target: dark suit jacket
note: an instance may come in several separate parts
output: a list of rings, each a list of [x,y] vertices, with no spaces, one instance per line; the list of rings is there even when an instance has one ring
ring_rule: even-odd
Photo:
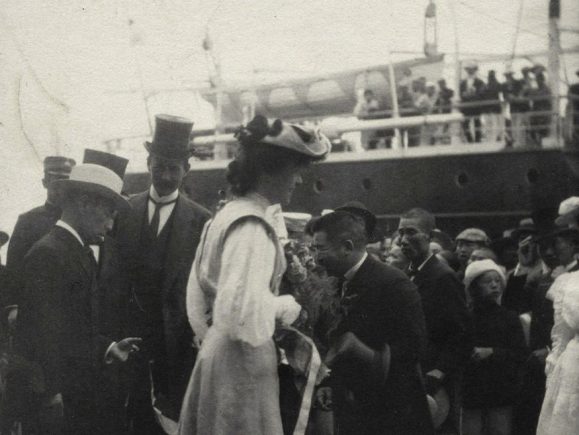
[[[475,78],[473,86],[474,88],[474,93],[472,94],[467,93],[467,83],[466,79],[460,82],[460,94],[461,102],[466,104],[466,106],[460,109],[463,114],[467,116],[475,116],[480,114],[482,110],[482,106],[477,105],[477,103],[482,101],[484,97],[485,85],[483,81],[479,78]]]
[[[173,219],[167,253],[165,259],[165,274],[162,286],[159,290],[162,296],[162,310],[165,344],[170,373],[169,385],[173,392],[173,401],[178,404],[181,402],[193,363],[191,350],[193,333],[189,324],[186,309],[186,289],[190,271],[204,224],[211,217],[209,212],[180,193],[173,212]],[[140,257],[139,248],[143,218],[148,206],[148,191],[133,196],[130,200],[132,207],[125,220],[119,222],[117,238],[129,271],[136,271]],[[134,274],[129,285],[135,286]],[[134,288],[130,294],[135,294]]]
[[[469,358],[472,351],[472,329],[469,315],[466,305],[463,285],[458,281],[454,271],[442,263],[433,254],[413,279],[421,296],[428,337],[428,347],[422,366],[424,374],[436,368],[450,376],[459,371]]]
[[[14,305],[18,305],[18,298],[22,284],[21,275],[25,255],[26,255],[33,245],[49,232],[60,217],[61,213],[60,209],[53,205],[46,203],[45,205],[37,207],[19,216],[11,237],[7,253],[7,268],[9,276],[9,282],[7,286],[1,302],[3,306]]]
[[[368,257],[348,284],[345,299],[350,301],[347,311],[337,328],[337,337],[349,330],[368,346],[377,351],[382,351],[385,345],[389,345],[391,352],[391,363],[385,386],[377,387],[362,368],[355,361],[344,361],[333,369],[331,377],[338,407],[337,417],[341,433],[370,434],[392,433],[401,434],[432,434],[430,415],[427,406],[425,393],[418,366],[426,338],[425,324],[420,299],[415,287],[402,272]],[[347,390],[353,392],[355,403],[349,403]]]
[[[87,399],[95,390],[104,361],[105,353],[112,340],[101,334],[99,316],[98,295],[96,281],[96,267],[78,240],[69,231],[55,226],[47,235],[37,242],[25,257],[23,271],[24,279],[20,301],[17,340],[18,350],[31,361],[37,362],[43,369],[47,394],[52,395],[60,392],[66,400]]]

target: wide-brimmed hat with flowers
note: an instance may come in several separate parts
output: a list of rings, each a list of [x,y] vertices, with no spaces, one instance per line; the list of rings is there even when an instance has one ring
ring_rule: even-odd
[[[267,144],[284,148],[305,155],[314,159],[322,159],[331,149],[331,144],[328,138],[317,129],[284,122],[278,118],[272,122],[262,115],[256,115],[246,126],[242,126],[236,131],[235,136],[241,144],[256,143]]]

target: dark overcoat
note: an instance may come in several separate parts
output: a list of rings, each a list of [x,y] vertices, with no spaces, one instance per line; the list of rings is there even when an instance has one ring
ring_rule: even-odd
[[[472,326],[465,302],[464,288],[456,276],[453,270],[441,262],[433,254],[416,274],[413,280],[421,297],[426,324],[428,343],[426,355],[422,362],[424,372],[426,373],[434,369],[444,372],[449,378],[458,373],[468,360],[472,351]]]
[[[189,274],[204,225],[210,217],[210,212],[180,193],[172,213],[172,220],[167,248],[164,259],[162,285],[158,290],[161,295],[162,326],[164,334],[164,342],[168,368],[168,376],[169,400],[179,409],[187,385],[194,361],[193,346],[193,334],[188,320],[186,308],[186,291]],[[117,237],[122,254],[130,274],[130,292],[132,296],[130,304],[137,304],[134,296],[140,290],[136,288],[138,280],[137,275],[141,258],[140,246],[143,219],[147,212],[148,202],[148,191],[137,194],[130,199],[132,209],[125,218],[119,222]],[[139,334],[137,321],[129,326],[128,334]],[[129,307],[129,313],[139,308]]]
[[[70,428],[88,433],[99,433],[98,427],[93,426],[99,422],[97,391],[105,364],[105,354],[113,339],[102,334],[100,316],[96,261],[89,256],[87,249],[66,229],[56,226],[51,231],[33,246],[24,259],[22,292],[19,302],[19,318],[16,335],[18,352],[30,361],[39,364],[44,375],[45,395],[49,397],[60,392],[63,396],[65,415]]]
[[[330,379],[337,407],[336,416],[340,434],[433,434],[432,424],[426,400],[426,395],[419,369],[419,362],[426,339],[425,323],[419,296],[414,285],[402,272],[368,257],[349,283],[342,302],[344,315],[337,328],[337,336],[349,331],[353,333],[365,344],[376,351],[382,351],[387,344],[390,348],[391,354],[390,367],[385,384],[379,387],[355,361],[344,361],[334,367]]]
[[[14,305],[18,305],[18,298],[22,284],[21,275],[25,256],[35,243],[38,241],[50,231],[61,215],[61,210],[57,207],[47,202],[46,204],[35,208],[19,216],[11,236],[7,252],[7,268],[9,281],[7,285],[4,293],[1,297],[1,302],[3,306]]]

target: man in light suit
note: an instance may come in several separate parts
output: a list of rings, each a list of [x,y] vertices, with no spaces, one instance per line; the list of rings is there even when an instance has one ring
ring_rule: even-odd
[[[191,156],[189,141],[193,123],[187,119],[168,115],[157,115],[156,120],[156,129],[153,141],[144,145],[150,154],[147,161],[152,180],[151,188],[130,198],[132,212],[119,224],[117,237],[130,271],[129,331],[143,338],[142,351],[134,368],[133,381],[129,404],[129,414],[131,432],[139,435],[163,433],[156,422],[151,400],[151,387],[154,391],[155,406],[164,416],[177,421],[182,400],[194,362],[193,334],[188,321],[185,302],[188,277],[203,227],[211,215],[206,209],[190,200],[178,190],[189,168],[188,160]]]

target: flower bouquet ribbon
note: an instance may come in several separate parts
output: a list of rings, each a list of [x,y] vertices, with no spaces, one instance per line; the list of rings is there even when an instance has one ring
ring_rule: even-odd
[[[328,369],[323,365],[318,351],[312,339],[295,328],[288,326],[280,326],[276,332],[276,342],[279,348],[283,350],[288,363],[295,373],[306,380],[305,386],[302,390],[302,399],[297,421],[293,433],[295,435],[304,435],[307,427],[310,413],[315,386],[319,384],[329,373]]]

